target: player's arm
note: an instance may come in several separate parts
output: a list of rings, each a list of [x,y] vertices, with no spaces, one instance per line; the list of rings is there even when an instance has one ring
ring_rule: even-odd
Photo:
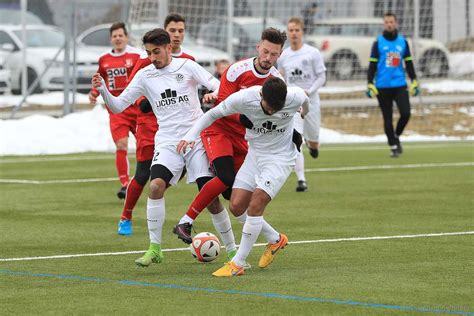
[[[88,96],[90,104],[91,104],[95,105],[97,102],[97,98],[100,94],[98,90],[95,88],[93,86],[88,95]],[[98,73],[100,73],[102,77],[105,77],[105,73],[102,68],[101,65],[101,61],[99,58],[99,66],[97,72]]]
[[[190,66],[192,70],[194,80],[198,83],[205,87],[210,91],[214,91],[218,90],[220,82],[214,76],[201,66],[195,62],[191,62]]]
[[[118,113],[122,112],[131,105],[141,96],[145,94],[144,91],[143,86],[140,81],[140,76],[136,76],[130,83],[124,91],[117,97],[113,96],[107,88],[105,82],[100,73],[97,73],[93,76],[92,81],[93,87],[99,91],[107,106],[113,113]]]
[[[313,83],[310,88],[306,90],[307,95],[312,95],[318,91],[326,82],[326,68],[324,64],[323,58],[321,54],[318,50],[315,50],[314,56],[313,56],[311,65],[315,74],[316,74],[316,79]]]
[[[371,50],[371,54],[369,59],[368,78],[368,82],[369,84],[373,84],[374,77],[377,70],[377,65],[379,57],[378,45],[378,41],[375,41],[372,46]]]
[[[407,73],[411,81],[416,80],[416,75],[414,65],[409,46],[408,42],[405,40],[406,49],[403,57],[404,59]]]
[[[301,92],[298,92],[299,96],[300,109],[299,111],[302,118],[309,112],[309,98],[304,91],[305,90],[301,90]]]
[[[194,146],[195,140],[199,137],[202,130],[209,126],[215,121],[220,118],[239,112],[239,108],[238,105],[242,103],[240,93],[236,93],[227,98],[226,100],[215,107],[208,111],[201,117],[199,119],[187,133],[182,140],[178,143],[177,147],[177,151],[179,154],[182,150],[183,154],[189,144],[191,148]]]

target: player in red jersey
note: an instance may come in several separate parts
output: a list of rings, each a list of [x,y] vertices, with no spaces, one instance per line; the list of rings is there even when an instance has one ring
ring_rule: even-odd
[[[214,169],[216,176],[211,181],[207,182],[203,188],[194,199],[187,212],[173,230],[176,235],[186,243],[192,243],[191,230],[193,222],[206,206],[222,193],[225,199],[230,199],[231,189],[237,172],[243,163],[247,153],[248,147],[245,137],[245,127],[250,121],[245,122],[246,117],[236,114],[219,119],[201,133],[201,138],[210,162]],[[209,94],[205,96],[205,102],[215,101],[216,105],[233,93],[243,89],[257,85],[262,85],[267,78],[272,76],[282,78],[278,70],[274,67],[282,51],[286,37],[285,33],[273,28],[268,28],[262,32],[261,40],[257,45],[257,57],[242,60],[233,64],[227,68],[222,76],[217,96]],[[270,242],[276,243],[279,238],[278,233],[266,222],[262,231]],[[246,215],[245,211],[250,201],[242,201],[242,205],[231,205],[231,209],[242,210],[234,214],[241,222],[245,222]]]
[[[140,108],[137,119],[136,140],[137,141],[136,156],[137,161],[135,174],[128,187],[125,201],[121,217],[118,226],[118,234],[127,236],[132,235],[133,231],[132,224],[132,214],[138,200],[146,184],[150,177],[150,167],[152,162],[154,151],[154,141],[155,135],[158,129],[157,119],[151,109],[151,105],[145,97],[143,97],[136,101]],[[169,33],[171,41],[172,57],[177,58],[187,58],[195,61],[194,57],[184,52],[181,47],[185,34],[185,18],[178,14],[170,14],[165,19],[164,26],[165,30]],[[151,61],[146,54],[146,52],[143,52],[132,71],[129,80],[130,82],[139,70],[151,64]]]
[[[117,96],[125,89],[132,70],[140,55],[140,51],[128,45],[128,37],[126,28],[124,22],[116,22],[110,28],[110,34],[112,49],[103,54],[99,59],[99,67],[98,71],[105,80],[111,93]],[[135,134],[137,119],[137,107],[131,107],[119,114],[114,114],[107,108],[109,115],[109,122],[111,134],[116,147],[116,160],[115,162],[121,187],[117,194],[120,199],[124,199],[126,194],[126,189],[129,182],[129,162],[127,157],[129,132]],[[89,94],[89,100],[91,104],[95,104],[100,93],[93,87]]]

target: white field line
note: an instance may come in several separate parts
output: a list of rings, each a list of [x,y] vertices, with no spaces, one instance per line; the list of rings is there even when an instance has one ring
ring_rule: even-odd
[[[460,162],[456,163],[437,163],[415,164],[393,165],[357,166],[344,167],[324,168],[305,169],[305,172],[328,172],[347,171],[368,170],[391,169],[402,169],[425,168],[451,167],[474,166],[474,162]],[[89,179],[76,179],[54,180],[39,180],[17,179],[0,179],[0,183],[29,184],[57,184],[76,183],[99,182],[107,182],[116,181],[116,178],[93,178]]]
[[[322,172],[343,171],[349,171],[366,170],[389,169],[401,169],[424,168],[428,168],[449,167],[472,166],[474,166],[474,162],[459,162],[455,163],[434,163],[414,164],[392,165],[359,166],[341,167],[327,168],[323,168],[305,169],[305,172]]]
[[[336,242],[355,241],[365,241],[378,240],[399,239],[414,238],[437,237],[467,235],[474,235],[474,231],[467,231],[465,232],[432,233],[426,234],[398,235],[390,236],[357,237],[329,239],[311,240],[306,240],[289,242],[289,244],[301,244],[324,243]],[[113,256],[134,254],[138,254],[146,252],[146,250],[141,250],[137,251],[113,252],[99,253],[79,254],[44,256],[33,257],[13,258],[6,258],[0,259],[0,262],[23,261],[57,259],[61,259],[83,257],[108,256]],[[166,252],[189,251],[189,246],[184,248],[178,248],[164,249],[161,251]],[[266,246],[266,243],[259,243],[254,245],[256,247]],[[224,246],[220,247],[224,249]]]
[[[100,155],[96,156],[74,157],[50,157],[46,155],[46,157],[25,158],[25,159],[17,158],[19,159],[0,159],[0,164],[19,163],[45,162],[56,161],[72,161],[95,160],[113,160],[114,158],[113,152],[111,155],[105,156]],[[342,146],[336,146],[324,147],[324,144],[321,150],[322,152],[327,151],[345,151],[380,150],[388,150],[388,146],[384,144],[385,145],[371,145],[363,144],[359,145],[353,144],[352,145]],[[405,145],[406,149],[418,149],[441,148],[447,148],[457,146],[457,147],[462,146],[466,143],[464,142],[456,143],[451,142],[444,144],[428,144],[410,145],[409,143]],[[474,142],[472,145],[474,146]]]

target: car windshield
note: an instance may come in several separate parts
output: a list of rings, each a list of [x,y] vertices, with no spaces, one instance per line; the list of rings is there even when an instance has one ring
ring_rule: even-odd
[[[21,11],[19,10],[0,9],[0,18],[1,24],[13,24],[17,25],[20,23],[21,19]],[[29,12],[26,12],[26,24],[27,24],[31,25],[44,24],[40,18]]]
[[[370,24],[355,23],[351,24],[316,24],[313,29],[311,33],[313,35],[331,35],[354,36],[374,36],[379,33],[380,33],[382,29],[382,25],[374,24]]]
[[[63,45],[64,41],[64,35],[57,31],[53,30],[39,29],[33,30],[26,30],[26,34],[27,44],[28,47],[59,47]],[[21,30],[17,30],[13,32],[17,37],[21,42],[22,37]]]

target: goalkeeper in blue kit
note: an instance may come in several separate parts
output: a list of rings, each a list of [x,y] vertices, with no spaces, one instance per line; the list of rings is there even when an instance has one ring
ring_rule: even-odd
[[[400,137],[410,118],[410,109],[409,94],[415,96],[419,94],[419,88],[411,55],[408,43],[404,36],[398,34],[396,16],[392,13],[384,13],[384,30],[383,34],[378,36],[372,47],[368,75],[367,96],[371,98],[376,96],[382,112],[384,124],[384,129],[391,152],[391,157],[397,158],[403,151],[400,140]],[[393,110],[393,104],[394,100],[398,108],[400,115],[395,130],[392,122]],[[405,77],[405,69],[412,83],[408,89]],[[406,68],[403,68],[403,62],[404,60]]]

